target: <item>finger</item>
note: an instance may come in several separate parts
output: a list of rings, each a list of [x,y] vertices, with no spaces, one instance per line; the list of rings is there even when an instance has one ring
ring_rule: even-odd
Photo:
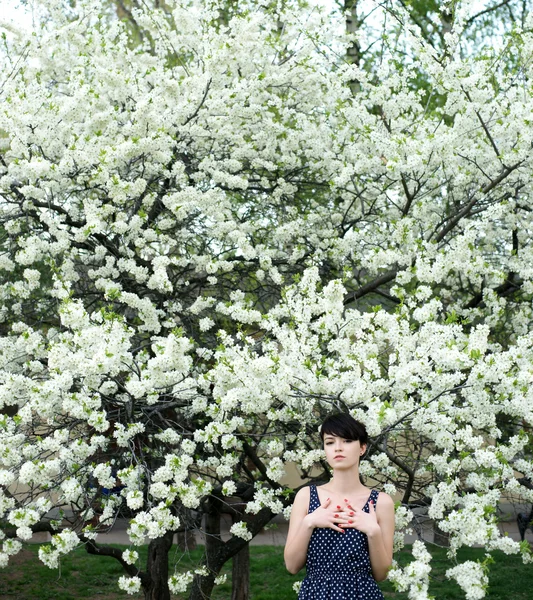
[[[333,512],[332,513],[332,517],[331,522],[332,522],[342,527],[343,526],[353,519],[353,517],[349,516],[346,512],[337,510]]]
[[[331,523],[330,528],[341,533],[345,533],[345,530],[342,528],[334,524],[332,524]]]
[[[349,521],[347,520],[352,520],[356,517],[354,512],[340,511],[335,511],[334,516],[336,522],[340,522],[341,520],[347,522]]]
[[[330,498],[327,498],[323,505],[322,504],[322,508],[327,508],[331,502]]]

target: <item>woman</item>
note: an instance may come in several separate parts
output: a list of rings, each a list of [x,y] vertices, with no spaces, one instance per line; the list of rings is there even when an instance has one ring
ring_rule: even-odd
[[[299,592],[298,600],[383,600],[383,595],[375,583],[385,579],[392,562],[394,523],[394,507],[392,499],[385,493],[367,488],[359,480],[359,461],[366,450],[368,438],[364,425],[347,414],[337,414],[327,417],[320,430],[327,461],[333,471],[332,479],[325,485],[304,487],[296,495],[291,513],[289,529],[284,556],[287,569],[293,574],[299,573],[305,563],[307,573]]]

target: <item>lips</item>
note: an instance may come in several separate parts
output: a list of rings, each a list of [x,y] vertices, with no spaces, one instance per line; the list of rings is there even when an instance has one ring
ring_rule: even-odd
[[[346,457],[339,455],[337,456],[335,456],[335,460],[339,459],[343,459]]]

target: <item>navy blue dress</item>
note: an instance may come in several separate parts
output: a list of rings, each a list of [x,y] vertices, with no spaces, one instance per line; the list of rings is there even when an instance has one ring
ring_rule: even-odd
[[[302,583],[298,597],[299,600],[385,600],[373,577],[372,578],[367,535],[355,529],[347,528],[343,534],[330,528],[315,528],[310,539],[306,564],[306,576]],[[321,506],[316,486],[311,485],[309,513]],[[379,492],[373,489],[363,509],[368,513],[370,500],[377,502]]]

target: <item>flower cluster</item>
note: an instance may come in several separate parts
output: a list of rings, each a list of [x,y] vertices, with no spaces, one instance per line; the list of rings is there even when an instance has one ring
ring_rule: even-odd
[[[50,568],[57,568],[58,566],[61,555],[67,554],[77,547],[80,541],[76,533],[68,529],[52,536],[51,545],[44,545],[39,548],[39,558],[44,564]]]
[[[132,595],[138,593],[141,588],[141,582],[140,578],[135,576],[133,577],[121,576],[118,581],[118,585],[121,590],[125,591],[128,595]]]
[[[168,582],[170,590],[174,593],[181,593],[186,591],[188,586],[193,580],[194,576],[192,572],[188,571],[183,573],[176,574],[169,578]]]
[[[429,564],[431,560],[431,556],[422,542],[416,540],[413,545],[413,556],[415,560],[410,563],[404,568],[394,565],[389,572],[388,577],[398,591],[407,592],[409,600],[430,600],[431,596],[428,595],[429,586],[429,576],[431,569]]]
[[[477,562],[470,561],[466,561],[446,571],[446,577],[456,580],[459,585],[465,593],[466,600],[480,600],[485,597],[485,593],[488,586],[488,579],[484,565]]]
[[[247,541],[251,540],[253,536],[249,531],[247,527],[246,523],[241,521],[232,525],[230,529],[230,533],[235,536],[243,539]]]

